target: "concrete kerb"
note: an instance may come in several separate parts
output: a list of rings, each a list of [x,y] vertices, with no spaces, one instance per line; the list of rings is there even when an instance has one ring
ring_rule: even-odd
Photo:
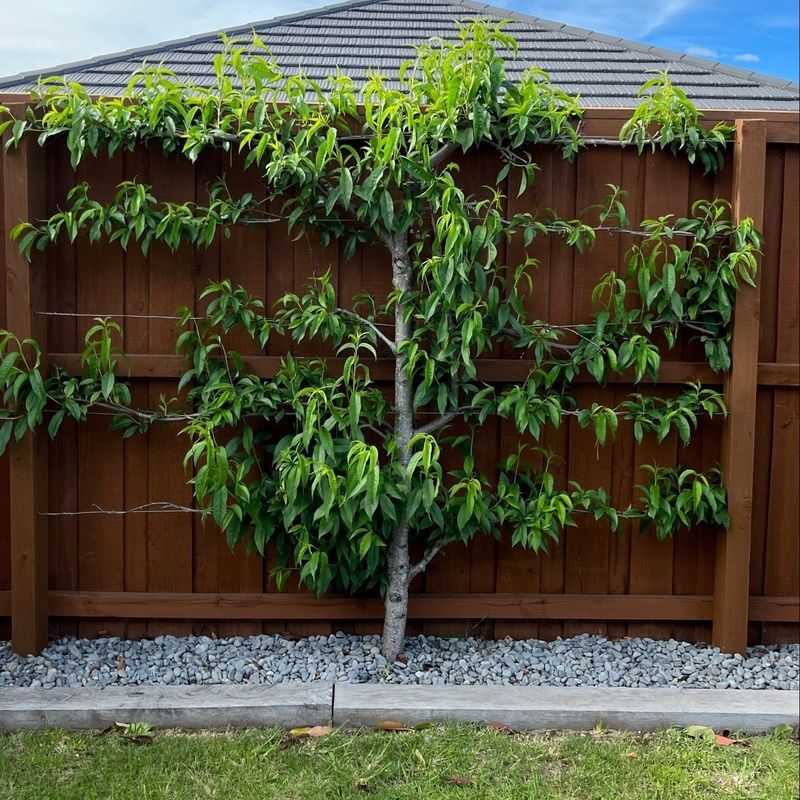
[[[300,725],[329,725],[332,718],[333,684],[321,681],[314,683],[283,684],[274,686],[198,685],[177,687],[145,686],[53,689],[7,688],[0,689],[0,730],[35,729],[58,727],[73,729],[104,729],[116,723],[147,722],[157,727],[195,729],[237,727],[260,727],[275,726],[291,728]]]
[[[770,731],[783,722],[797,727],[800,705],[800,693],[787,691],[707,690],[596,688],[445,686],[398,686],[337,684],[334,708],[334,725],[349,727],[365,727],[389,719],[408,725],[449,721],[464,723],[503,723],[516,730],[592,729],[599,723],[610,729],[643,731],[695,724],[721,729],[755,732]]]
[[[103,729],[117,722],[143,721],[162,728],[288,727],[332,724],[348,728],[371,727],[387,719],[410,726],[425,723],[503,723],[516,730],[591,729],[599,723],[613,730],[650,730],[693,724],[752,733],[769,731],[781,724],[796,726],[800,723],[800,693],[791,691],[701,690],[594,688],[451,686],[446,687],[316,683],[281,684],[269,687],[221,685],[173,687],[147,686],[59,689],[0,688],[0,730],[56,728]]]

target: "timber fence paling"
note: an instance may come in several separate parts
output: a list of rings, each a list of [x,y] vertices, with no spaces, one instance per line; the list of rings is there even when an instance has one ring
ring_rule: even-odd
[[[733,476],[732,510],[737,532],[719,535],[720,556],[713,565],[711,531],[680,533],[697,539],[697,547],[670,547],[670,562],[651,564],[650,547],[630,546],[639,536],[632,521],[624,539],[609,535],[587,565],[574,562],[580,539],[567,547],[571,532],[550,553],[537,555],[484,542],[463,554],[454,545],[437,560],[429,594],[415,594],[411,607],[412,630],[468,630],[456,622],[481,621],[479,633],[552,636],[564,632],[605,630],[621,636],[653,621],[660,635],[678,631],[706,640],[713,617],[717,643],[725,630],[725,647],[741,650],[749,621],[791,637],[798,617],[797,578],[787,564],[797,547],[797,515],[792,512],[799,471],[790,454],[800,380],[792,288],[797,286],[796,229],[791,198],[797,194],[797,122],[766,114],[773,182],[783,180],[783,205],[768,201],[759,225],[772,233],[761,270],[774,322],[761,321],[761,349],[752,347],[752,309],[744,292],[734,328],[734,371],[726,386],[733,413],[726,427],[729,444],[723,468]],[[7,546],[14,550],[15,594],[3,591],[0,563],[0,618],[15,612],[17,636],[28,629],[32,650],[40,646],[48,613],[61,631],[119,631],[135,636],[168,632],[257,632],[261,621],[269,628],[289,627],[296,633],[321,631],[351,620],[352,630],[371,630],[383,612],[378,598],[317,598],[302,593],[274,594],[264,566],[242,549],[231,555],[221,534],[190,511],[181,462],[183,443],[166,441],[180,430],[178,423],[126,441],[107,458],[81,427],[50,445],[50,510],[47,505],[45,435],[31,440],[33,461],[12,467],[11,528],[0,508],[0,561]],[[0,250],[8,309],[7,326],[19,334],[38,326],[50,329],[46,364],[79,370],[79,334],[91,316],[114,312],[124,325],[129,363],[120,362],[119,378],[130,377],[137,406],[154,409],[161,392],[172,393],[185,365],[174,352],[174,308],[183,304],[203,310],[197,298],[208,280],[229,277],[264,296],[268,307],[285,291],[298,291],[310,275],[334,263],[343,305],[364,286],[380,296],[386,285],[388,264],[366,247],[350,262],[303,241],[293,242],[276,224],[238,230],[219,246],[173,256],[160,250],[145,256],[132,247],[102,280],[110,249],[59,245],[29,268],[6,237]],[[572,164],[549,158],[549,183],[513,201],[514,211],[533,210],[534,194],[564,216],[579,216],[584,199],[603,196],[605,174],[619,172],[622,188],[630,190],[631,218],[653,206],[646,197],[669,183],[672,199],[683,198],[730,196],[738,215],[752,215],[760,193],[745,138],[717,178],[706,178],[682,159],[663,153],[640,159],[632,150],[588,149]],[[537,242],[536,316],[568,325],[584,321],[588,297],[577,298],[601,271],[612,269],[634,237],[623,232],[618,244],[581,258],[554,238]],[[51,174],[46,201],[36,195],[46,155],[31,139],[26,151],[4,155],[0,202],[6,231],[23,218],[41,218],[56,207],[76,177],[67,167]],[[635,494],[636,449],[626,432],[603,462],[580,445],[577,426],[564,424],[544,437],[573,462],[556,466],[563,483],[585,459],[595,482],[614,492],[623,507]],[[150,181],[148,173],[179,169],[158,188],[159,199],[177,200],[190,185],[198,203],[215,167],[211,163],[197,168],[138,149],[124,157],[122,176]],[[658,384],[723,384],[703,360],[702,346],[686,341],[662,363]],[[475,361],[480,379],[499,384],[524,380],[534,362],[497,350]],[[719,423],[704,421],[690,448],[678,448],[677,457],[703,469],[719,461]],[[756,394],[767,414],[758,420],[760,454],[754,462],[739,445],[739,430],[747,431],[747,409],[740,400]],[[602,389],[587,375],[578,390],[589,401],[600,391],[616,402],[628,391],[653,391],[649,379],[634,389],[631,374],[616,376]],[[246,368],[265,378],[274,375],[290,344],[275,339],[264,353],[244,351]],[[523,438],[503,423],[481,443],[480,456],[487,469]],[[747,515],[754,476],[758,488],[759,535],[748,596]],[[173,502],[181,513],[138,513],[119,515],[84,514],[95,505],[116,511],[137,510],[159,501]],[[613,137],[620,115],[590,118],[587,134]],[[369,366],[376,383],[391,380],[394,361],[380,358]],[[106,161],[87,159],[80,175],[96,186]],[[51,527],[50,592],[42,584],[48,561],[43,530]],[[95,478],[106,473],[113,497],[91,493]],[[41,296],[42,264],[49,266],[50,296]],[[487,183],[487,164],[471,165],[477,183]],[[341,369],[341,359],[324,352],[331,370]],[[695,553],[696,570],[679,560]],[[711,593],[710,570],[716,571],[716,597]],[[31,296],[20,301],[26,275]],[[765,339],[785,342],[779,348],[764,346]],[[25,439],[13,451],[27,453]],[[104,553],[107,530],[113,547]],[[98,462],[86,472],[87,457]],[[105,621],[126,620],[116,628]]]

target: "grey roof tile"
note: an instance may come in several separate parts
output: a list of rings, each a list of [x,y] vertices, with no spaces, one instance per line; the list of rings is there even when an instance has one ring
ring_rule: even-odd
[[[506,30],[514,35],[519,45],[519,55],[508,63],[509,74],[515,77],[531,65],[547,70],[556,84],[580,96],[583,107],[635,107],[637,89],[654,71],[668,67],[678,82],[686,86],[699,108],[756,109],[798,109],[800,89],[792,82],[583,29],[467,0],[352,0],[237,27],[225,31],[231,36],[245,42],[255,29],[287,71],[303,71],[317,79],[324,79],[338,67],[357,80],[376,70],[394,76],[401,61],[413,56],[413,46],[433,36],[452,41],[457,37],[455,22],[481,15],[509,20]],[[221,49],[218,33],[212,32],[56,67],[40,73],[29,73],[0,79],[0,92],[19,92],[31,88],[39,75],[65,75],[84,84],[90,92],[111,95],[122,92],[132,71],[144,63],[166,65],[179,75],[206,87],[214,83],[209,55]]]

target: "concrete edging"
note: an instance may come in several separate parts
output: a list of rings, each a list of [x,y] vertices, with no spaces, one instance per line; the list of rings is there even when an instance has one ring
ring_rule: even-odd
[[[159,727],[196,729],[207,728],[280,726],[290,728],[299,725],[330,725],[332,714],[333,683],[320,681],[312,684],[284,684],[272,686],[198,685],[176,687],[148,686],[49,689],[11,688],[0,689],[0,730],[37,729],[60,727],[75,729],[104,729],[119,721],[125,723],[143,721]]]
[[[332,724],[348,728],[370,727],[389,719],[409,726],[424,723],[503,723],[517,730],[569,729],[588,730],[600,723],[614,730],[651,730],[691,724],[748,732],[766,732],[781,724],[800,725],[800,692],[769,690],[702,690],[488,686],[415,686],[368,684],[334,684],[321,681],[270,686],[203,685],[178,687],[146,686],[58,689],[0,688],[0,730],[50,728],[103,729],[117,722],[145,721],[158,727],[196,729],[205,728],[321,725]]]
[[[799,721],[800,693],[775,690],[702,690],[623,688],[496,687],[486,686],[398,686],[337,684],[334,706],[334,725],[349,727],[373,726],[382,720],[390,719],[409,725],[450,721],[465,723],[503,723],[518,730],[570,729],[587,731],[600,723],[609,728],[623,730],[651,730],[695,724],[721,729],[759,732],[770,731],[783,722],[797,727]]]

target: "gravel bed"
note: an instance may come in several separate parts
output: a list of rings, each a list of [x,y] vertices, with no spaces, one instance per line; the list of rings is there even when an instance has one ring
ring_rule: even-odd
[[[404,662],[387,663],[379,652],[379,637],[340,634],[293,639],[270,635],[226,638],[160,636],[150,640],[64,638],[53,641],[40,656],[25,658],[14,655],[6,643],[0,643],[0,686],[67,687],[154,684],[268,684],[322,679],[353,683],[526,685],[772,689],[797,690],[799,686],[800,645],[750,647],[747,656],[721,654],[719,649],[675,641],[655,641],[647,638],[618,640],[586,635],[553,641],[460,639],[420,636],[407,639]]]

